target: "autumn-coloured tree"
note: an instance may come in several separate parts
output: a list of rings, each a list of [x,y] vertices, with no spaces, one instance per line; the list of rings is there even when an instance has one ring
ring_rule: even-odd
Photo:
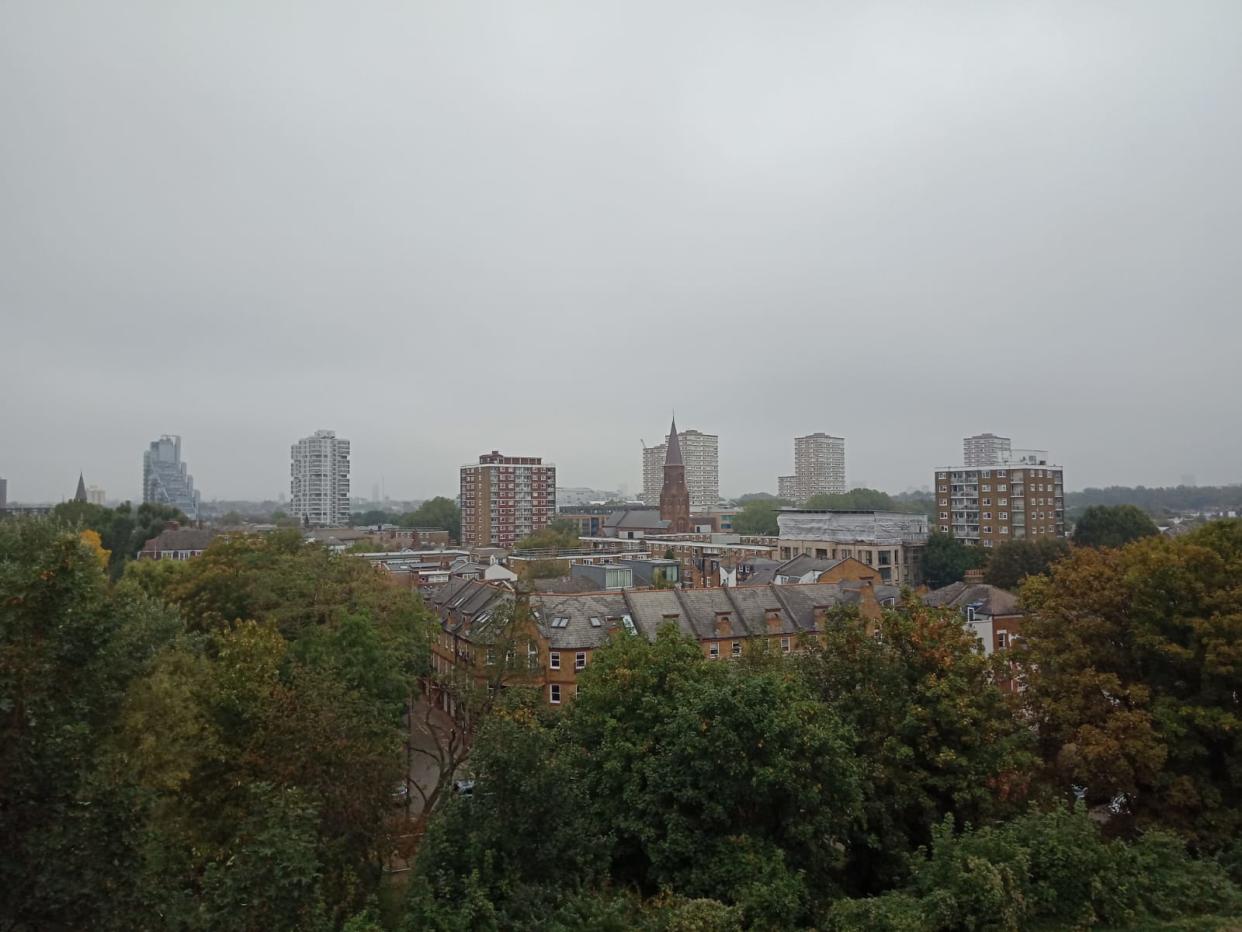
[[[1048,779],[1067,797],[1078,787],[1092,804],[1111,807],[1116,825],[1169,825],[1204,847],[1217,847],[1242,832],[1242,589],[1242,521],[1218,521],[1180,539],[1146,538],[1115,551],[1078,548],[1046,577],[1032,577],[1023,589],[1023,600],[1031,610],[1017,654],[1026,669],[1026,702],[1036,726]]]

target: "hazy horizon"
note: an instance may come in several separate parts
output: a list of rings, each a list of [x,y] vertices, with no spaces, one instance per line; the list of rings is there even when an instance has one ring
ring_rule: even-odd
[[[660,443],[675,407],[679,426],[719,434],[721,494],[770,491],[793,466],[793,436],[822,431],[845,437],[848,482],[894,491],[930,486],[933,469],[960,461],[962,436],[991,430],[1064,466],[1066,487],[1242,482],[1242,432],[1238,428],[1242,207],[1242,5],[1230,2],[714,4],[405,4],[379,0],[343,5],[2,0],[0,17],[0,471],[12,502],[69,498],[81,471],[112,498],[140,499],[143,450],[162,433],[177,433],[203,499],[262,499],[288,493],[289,445],[320,428],[351,440],[354,495],[380,484],[397,500],[457,494],[457,467],[493,449],[557,463],[559,485],[640,491],[641,441]]]

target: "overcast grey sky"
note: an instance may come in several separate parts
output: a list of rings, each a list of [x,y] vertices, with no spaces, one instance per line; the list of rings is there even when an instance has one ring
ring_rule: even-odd
[[[929,484],[932,467],[960,459],[960,437],[987,429],[1053,452],[1070,486],[1242,481],[1239,351],[1242,334],[1242,2],[689,2],[561,3],[0,0],[0,471],[14,500],[69,496],[80,468],[112,497],[140,495],[141,450],[161,432],[178,433],[204,498],[266,497],[288,488],[289,443],[321,427],[352,440],[354,492],[368,494],[381,475],[391,496],[456,494],[457,466],[492,448],[556,461],[561,484],[640,488],[640,438],[657,443],[675,405],[680,425],[720,434],[722,492],[769,490],[792,465],[792,436],[820,430],[846,436],[849,480],[893,490]]]

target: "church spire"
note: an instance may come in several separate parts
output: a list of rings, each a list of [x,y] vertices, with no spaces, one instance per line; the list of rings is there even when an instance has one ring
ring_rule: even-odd
[[[667,533],[682,534],[690,532],[690,499],[685,476],[685,467],[674,415],[668,438],[663,472],[664,480],[660,497],[660,518],[668,522]]]
[[[79,480],[73,501],[85,503],[88,499],[83,474],[80,472]]]
[[[665,461],[665,465],[684,465],[674,414],[672,421],[668,441]]]

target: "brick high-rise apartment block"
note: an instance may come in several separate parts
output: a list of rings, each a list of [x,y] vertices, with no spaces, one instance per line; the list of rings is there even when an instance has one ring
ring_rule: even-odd
[[[685,467],[685,481],[690,494],[691,511],[698,513],[719,506],[719,474],[718,435],[705,434],[697,430],[685,430],[678,433],[679,444]],[[667,441],[656,446],[643,448],[643,490],[640,500],[649,505],[659,505],[664,479],[664,469],[668,446]]]
[[[479,457],[479,463],[462,466],[460,470],[461,542],[465,547],[488,546],[510,548],[518,541],[545,527],[555,519],[556,501],[556,466],[542,463],[541,457],[509,457],[494,451]]]
[[[1046,461],[1024,459],[990,467],[955,467],[939,469],[935,474],[937,525],[941,532],[948,533],[969,544],[990,548],[1014,539],[1061,538],[1065,537],[1063,474],[1061,466],[1048,465]]]
[[[350,441],[336,438],[335,431],[319,430],[311,436],[303,438],[291,447],[291,498],[289,513],[303,525],[322,527],[340,527],[348,524],[350,517]]]

